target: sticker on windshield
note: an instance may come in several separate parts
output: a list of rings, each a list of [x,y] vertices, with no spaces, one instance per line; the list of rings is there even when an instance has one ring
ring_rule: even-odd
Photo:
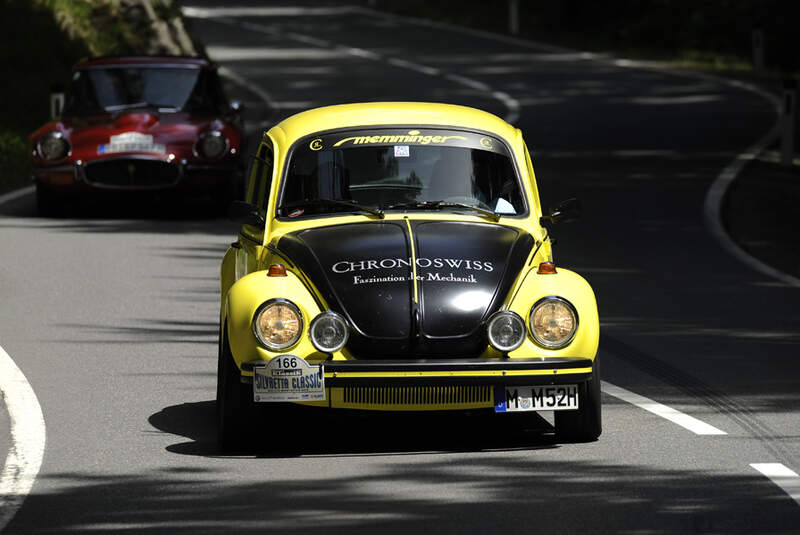
[[[387,134],[353,136],[342,139],[335,143],[333,147],[353,145],[388,144],[401,142],[402,143],[411,143],[423,145],[427,145],[431,144],[438,145],[446,144],[449,140],[454,140],[467,141],[468,138],[462,135],[422,135],[420,130],[411,130],[403,134],[385,135]]]
[[[394,155],[396,158],[405,157],[409,157],[410,155],[409,145],[399,145],[398,146],[394,146]]]

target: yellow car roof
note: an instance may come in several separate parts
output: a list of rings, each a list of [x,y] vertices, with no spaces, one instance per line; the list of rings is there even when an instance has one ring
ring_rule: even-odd
[[[285,119],[273,127],[269,132],[274,134],[280,131],[279,137],[283,137],[289,145],[300,138],[319,132],[336,129],[380,125],[436,125],[474,129],[490,132],[509,141],[515,138],[515,128],[493,114],[470,107],[448,104],[420,102],[369,102],[328,106],[313,109],[296,114]]]

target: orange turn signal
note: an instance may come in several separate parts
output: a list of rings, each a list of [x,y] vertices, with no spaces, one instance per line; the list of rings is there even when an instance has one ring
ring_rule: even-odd
[[[543,262],[539,264],[537,274],[556,274],[557,272],[556,268],[553,262]]]
[[[269,277],[283,277],[287,276],[286,269],[283,265],[279,264],[274,264],[269,267],[268,274]]]

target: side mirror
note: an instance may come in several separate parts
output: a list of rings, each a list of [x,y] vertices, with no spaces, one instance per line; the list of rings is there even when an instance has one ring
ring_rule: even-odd
[[[581,202],[575,198],[570,198],[559,203],[555,208],[551,209],[549,215],[543,216],[539,219],[542,226],[548,226],[551,224],[574,221],[580,218],[582,211]]]
[[[262,215],[260,214],[257,206],[243,201],[233,201],[229,207],[228,213],[229,217],[232,221],[247,225],[258,227],[264,227],[266,221]]]
[[[62,115],[65,102],[65,92],[64,87],[59,84],[53,84],[50,89],[50,115],[51,119],[56,119]]]

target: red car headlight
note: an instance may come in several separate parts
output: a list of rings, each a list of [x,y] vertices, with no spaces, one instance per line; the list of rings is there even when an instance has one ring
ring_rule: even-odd
[[[218,159],[224,155],[228,148],[228,140],[226,136],[219,131],[213,130],[202,134],[198,142],[198,152],[203,156],[210,159]]]
[[[70,144],[61,132],[51,132],[42,137],[37,144],[37,151],[42,158],[47,161],[56,161],[64,158],[70,153]]]

